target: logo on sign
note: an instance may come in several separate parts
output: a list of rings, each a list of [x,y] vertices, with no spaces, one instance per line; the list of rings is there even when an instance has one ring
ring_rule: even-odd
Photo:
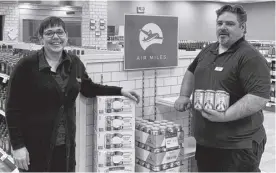
[[[144,26],[142,29],[140,29],[139,39],[141,47],[145,50],[151,45],[154,44],[162,44],[163,42],[163,35],[162,31],[159,26],[154,23],[149,23],[145,25]]]

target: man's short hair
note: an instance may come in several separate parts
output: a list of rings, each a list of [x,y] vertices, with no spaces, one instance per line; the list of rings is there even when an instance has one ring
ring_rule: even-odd
[[[216,11],[217,17],[219,17],[222,13],[226,12],[230,12],[236,14],[237,14],[238,20],[240,23],[244,23],[247,22],[247,14],[243,7],[240,5],[230,5],[228,4],[221,7],[221,8]]]
[[[221,8],[216,11],[217,17],[217,18],[225,12],[229,12],[237,15],[237,19],[240,25],[247,22],[247,14],[243,7],[244,6],[239,5],[235,4],[237,5],[230,5],[228,4],[221,7]],[[245,34],[246,32],[246,27],[245,29]]]
[[[61,18],[53,16],[52,16],[45,18],[40,24],[38,31],[39,35],[42,36],[43,36],[44,30],[49,27],[59,26],[63,26],[61,27],[65,30],[63,31],[66,31],[65,27],[65,23],[64,22]]]

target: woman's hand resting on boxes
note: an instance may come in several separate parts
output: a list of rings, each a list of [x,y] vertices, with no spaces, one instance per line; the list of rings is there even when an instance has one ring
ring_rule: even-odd
[[[121,89],[121,95],[126,97],[129,98],[129,99],[134,101],[138,104],[140,101],[140,96],[134,91],[127,91],[123,89]]]

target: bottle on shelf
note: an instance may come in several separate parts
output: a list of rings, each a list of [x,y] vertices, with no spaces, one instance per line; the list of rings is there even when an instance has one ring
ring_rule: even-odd
[[[4,59],[4,54],[3,54],[1,55],[0,56],[0,73],[4,73],[5,64]]]
[[[271,98],[270,101],[275,102],[275,85],[274,87],[275,83],[272,83],[271,85],[270,98]]]
[[[5,89],[2,89],[0,92],[0,104],[1,102],[0,106],[0,110],[3,110],[4,112],[5,108]]]
[[[2,97],[0,92],[0,110],[4,110],[2,108]]]
[[[8,154],[12,153],[11,152],[11,150],[9,138],[7,134],[4,135],[3,144],[4,148],[2,149]]]
[[[2,100],[2,109],[5,113],[5,105],[6,101],[6,97],[5,94]]]
[[[21,50],[22,51],[20,51],[16,49],[15,50],[11,49],[2,49],[0,52],[0,73],[1,73],[5,74],[10,75],[12,71],[15,64],[23,57],[29,54],[31,51],[25,52]]]

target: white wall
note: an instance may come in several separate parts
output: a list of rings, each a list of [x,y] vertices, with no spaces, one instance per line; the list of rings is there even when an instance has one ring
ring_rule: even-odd
[[[145,14],[154,15],[171,15],[179,17],[179,40],[187,40],[212,41],[216,40],[215,30],[216,24],[216,12],[214,12],[226,3],[216,2],[184,1],[108,1],[108,25],[124,25],[124,14],[136,14],[136,7],[141,6],[145,7]],[[252,40],[275,40],[275,1],[268,2],[242,3],[243,7],[244,7],[248,14],[248,33],[246,38]]]
[[[19,19],[18,21],[19,16],[19,12],[17,2],[12,2],[6,3],[8,2],[1,2],[0,0],[0,15],[4,15],[4,20],[3,37],[3,41],[18,41],[18,36],[16,39],[12,40],[8,37],[8,33],[7,31],[11,29],[15,30],[16,31],[14,32],[19,34],[20,30],[19,29]]]

